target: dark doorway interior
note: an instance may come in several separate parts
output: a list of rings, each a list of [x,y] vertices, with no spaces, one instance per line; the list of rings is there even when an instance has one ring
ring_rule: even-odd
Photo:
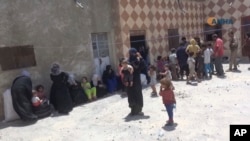
[[[244,44],[245,37],[248,32],[250,32],[250,16],[244,16],[246,17],[242,17],[241,20],[241,34],[242,44]]]
[[[131,47],[137,49],[138,53],[139,51],[140,53],[144,59],[145,60],[147,60],[147,57],[148,53],[146,48],[146,44],[145,35],[131,35],[130,38],[130,43]]]
[[[205,41],[213,41],[212,36],[213,34],[217,34],[221,39],[222,35],[222,29],[221,25],[211,26],[207,24],[206,25],[205,23],[204,28]]]
[[[168,29],[168,38],[169,46],[169,50],[172,48],[177,48],[179,45],[179,34],[178,29]]]

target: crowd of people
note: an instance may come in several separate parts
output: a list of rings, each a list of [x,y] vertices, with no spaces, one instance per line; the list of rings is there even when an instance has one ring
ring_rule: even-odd
[[[54,110],[61,114],[67,114],[77,105],[93,101],[108,94],[113,94],[116,90],[121,90],[125,92],[128,98],[128,105],[131,110],[130,115],[143,115],[143,99],[141,79],[140,78],[142,73],[147,74],[149,86],[152,88],[152,96],[162,96],[163,102],[166,108],[169,118],[166,125],[173,125],[173,109],[176,103],[174,92],[175,87],[173,86],[172,81],[182,80],[186,79],[187,84],[191,84],[196,81],[199,82],[206,79],[211,79],[213,74],[215,74],[219,77],[224,77],[225,75],[222,63],[222,58],[224,54],[224,44],[221,38],[220,39],[216,33],[212,36],[214,42],[201,42],[199,38],[192,38],[189,43],[183,36],[179,48],[172,48],[168,57],[157,56],[156,65],[149,65],[135,48],[130,48],[129,53],[129,57],[120,59],[117,73],[112,69],[111,65],[107,65],[101,77],[95,73],[90,81],[86,76],[82,77],[81,81],[77,81],[72,74],[62,71],[61,67],[58,63],[54,63],[51,68],[50,77],[53,83],[50,92],[49,97],[45,96],[44,91],[45,89],[43,85],[37,85],[33,90],[30,74],[26,71],[23,72],[21,76],[17,77],[13,82],[11,89],[11,93],[13,102],[14,109],[21,118],[26,121],[33,121],[39,118],[49,116]],[[230,41],[230,61],[228,71],[238,71],[236,56],[238,46],[238,42],[234,35],[233,31],[229,31]],[[248,34],[243,48],[245,51],[243,55],[250,57],[250,34]],[[158,81],[161,83],[159,94],[156,88]]]

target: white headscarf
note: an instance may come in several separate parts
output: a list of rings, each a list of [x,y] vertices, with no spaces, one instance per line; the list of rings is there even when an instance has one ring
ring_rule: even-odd
[[[96,86],[98,85],[98,81],[100,81],[100,77],[96,74],[94,74],[92,78],[93,85]]]

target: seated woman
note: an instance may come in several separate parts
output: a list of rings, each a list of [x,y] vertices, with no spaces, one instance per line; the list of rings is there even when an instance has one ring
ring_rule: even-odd
[[[89,101],[95,100],[96,98],[96,87],[92,87],[90,83],[88,82],[87,77],[83,77],[82,80],[82,81],[81,85],[85,92],[87,96]]]
[[[107,94],[107,90],[103,83],[101,82],[100,78],[96,73],[95,76],[94,74],[91,82],[91,86],[94,87],[96,87],[96,94],[98,98],[105,96]]]
[[[111,67],[111,65],[107,65],[106,68],[106,69],[103,73],[102,79],[107,88],[108,92],[112,94],[115,90],[116,92],[117,86],[117,78],[115,74],[115,73]]]
[[[80,82],[75,80],[75,78],[73,74],[71,74],[69,75],[68,84],[69,90],[73,103],[74,106],[76,106],[87,102],[88,100],[88,99],[82,87],[81,88],[81,84]]]

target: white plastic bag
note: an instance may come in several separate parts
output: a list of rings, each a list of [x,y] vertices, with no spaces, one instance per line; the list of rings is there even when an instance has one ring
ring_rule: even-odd
[[[12,120],[20,119],[20,118],[17,114],[13,107],[12,100],[11,92],[10,89],[7,89],[3,94],[4,111],[4,115],[5,119],[3,122],[14,121]]]

